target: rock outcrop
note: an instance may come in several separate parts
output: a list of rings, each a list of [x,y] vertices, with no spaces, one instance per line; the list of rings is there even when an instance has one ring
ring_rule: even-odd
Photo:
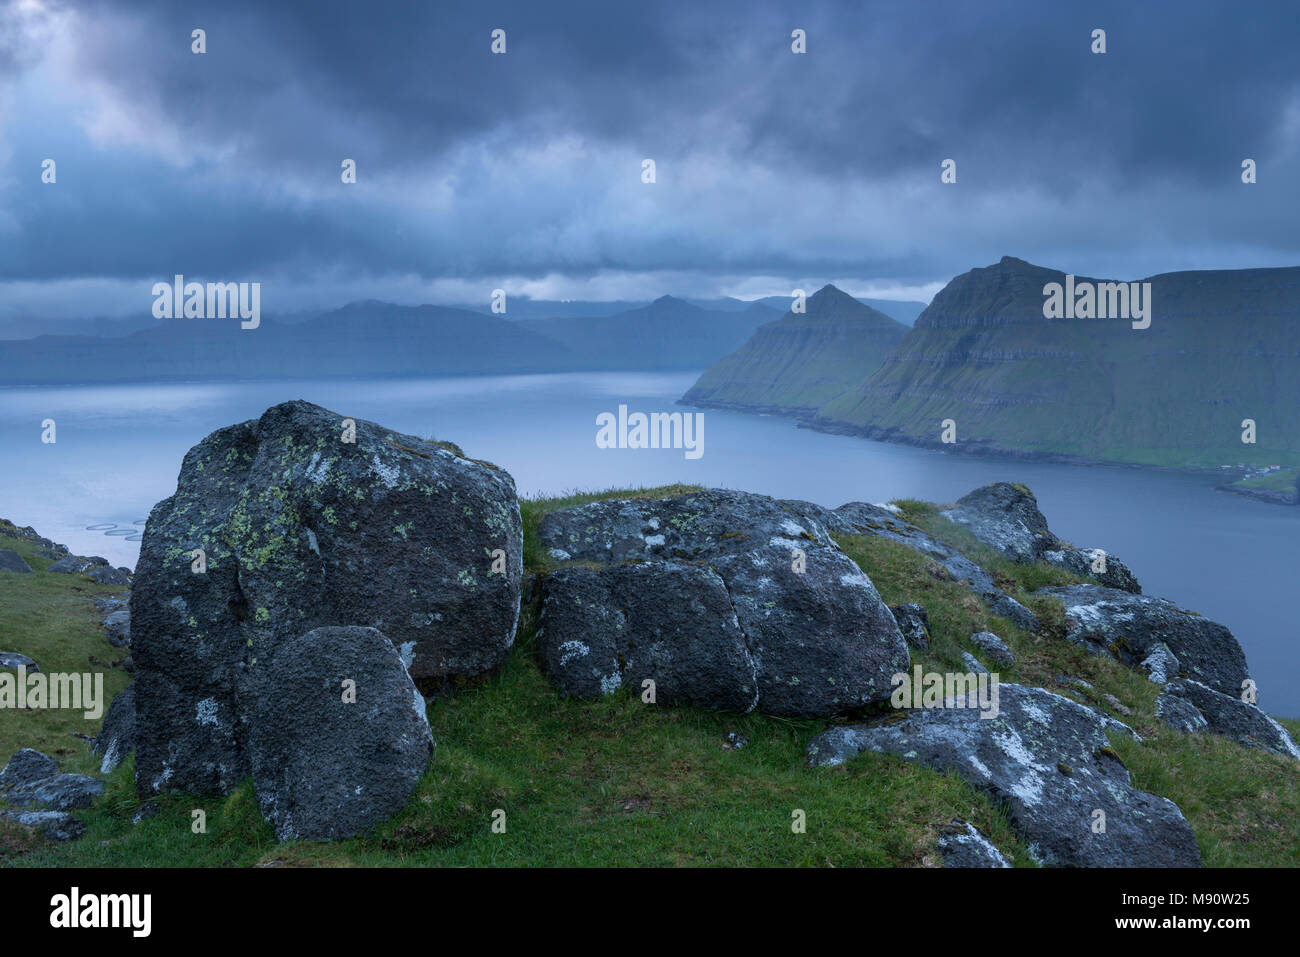
[[[908,651],[894,618],[869,579],[832,541],[825,523],[831,513],[810,503],[784,501],[744,492],[709,490],[673,498],[596,502],[548,514],[540,521],[539,536],[554,560],[604,565],[589,574],[565,568],[544,577],[538,639],[550,675],[568,693],[587,696],[653,680],[662,700],[693,700],[706,706],[806,717],[843,713],[890,696],[890,676],[908,667]],[[656,582],[685,604],[635,594],[645,582]]]
[[[1139,667],[1154,654],[1167,665],[1166,653],[1175,657],[1180,673],[1227,695],[1238,695],[1249,676],[1244,652],[1227,627],[1180,608],[1171,601],[1088,584],[1040,589],[1040,593],[1054,596],[1065,604],[1067,639],[1093,652],[1116,659],[1131,667]]]
[[[1000,684],[998,716],[984,719],[973,698],[963,707],[907,711],[903,719],[889,723],[835,726],[813,739],[807,751],[813,766],[838,765],[864,750],[890,753],[956,774],[1006,807],[1009,822],[1041,862],[1050,865],[1101,867],[1200,867],[1200,855],[1192,830],[1172,801],[1133,788],[1126,768],[1110,748],[1107,732],[1136,736],[1127,726],[1097,711],[1046,690],[1012,684]]]
[[[1197,681],[1179,678],[1168,683],[1157,700],[1157,716],[1176,729],[1188,733],[1206,731],[1227,737],[1249,747],[1257,747],[1300,760],[1300,750],[1288,732],[1279,723],[1256,707],[1230,695],[1223,694]]]
[[[1044,562],[1067,570],[1078,576],[1094,578],[1101,585],[1140,595],[1142,590],[1137,578],[1125,563],[1101,549],[1086,549],[1062,545],[1044,550],[1039,557]]]
[[[960,553],[900,519],[897,513],[886,506],[855,502],[836,508],[828,522],[833,530],[849,534],[883,537],[915,549],[938,563],[954,580],[965,583],[972,592],[988,603],[991,611],[1027,631],[1039,631],[1041,624],[1033,612],[997,587],[991,574]]]
[[[967,527],[972,535],[1014,562],[1030,563],[1038,559],[1044,551],[1056,545],[1058,540],[1051,532],[1032,492],[1023,485],[1003,482],[997,482],[974,490],[961,498],[952,509],[945,510],[942,514],[953,522]]]

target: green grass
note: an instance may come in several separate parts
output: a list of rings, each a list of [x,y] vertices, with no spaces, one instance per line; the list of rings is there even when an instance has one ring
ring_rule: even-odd
[[[885,755],[861,754],[842,768],[808,769],[803,751],[826,723],[648,705],[629,692],[592,702],[564,698],[540,671],[535,644],[536,603],[523,608],[519,640],[500,673],[428,708],[437,748],[408,808],[367,835],[335,844],[277,843],[257,808],[250,781],[225,798],[167,795],[157,799],[158,815],[131,825],[138,804],[130,760],[108,777],[105,799],[80,815],[89,824],[85,838],[67,845],[39,846],[12,831],[0,834],[0,860],[15,866],[939,866],[937,840],[953,818],[971,820],[1018,866],[1031,866],[1024,846],[989,799],[954,775]],[[996,558],[926,503],[900,502],[904,518],[986,563],[1007,590],[1042,616],[1049,634],[1036,638],[1001,620],[926,557],[888,540],[847,535],[840,544],[870,576],[887,602],[918,601],[928,608],[932,649],[912,659],[931,670],[964,671],[959,659],[972,631],[993,630],[1013,648],[1018,664],[1002,677],[1047,687],[1108,711],[1146,736],[1146,744],[1115,743],[1138,786],[1175,799],[1191,822],[1208,865],[1297,865],[1300,790],[1296,763],[1220,739],[1179,735],[1154,722],[1155,686],[1137,673],[1064,642],[1060,604],[1031,594],[1041,584],[1078,580],[1057,568],[1017,566]],[[100,634],[90,600],[99,588],[72,576],[44,576],[0,577],[3,615],[26,600],[27,652],[38,659],[60,646],[68,663],[111,649]],[[522,501],[528,570],[546,568],[535,533],[544,512],[599,499],[677,495],[691,487],[610,491]],[[88,744],[71,733],[80,720],[50,712],[44,731],[0,729],[6,748],[62,743],[61,759],[68,769],[89,770]],[[1094,685],[1093,693],[1054,685],[1056,674],[1078,675]],[[739,751],[725,745],[731,730],[750,739]],[[206,814],[207,833],[191,830],[196,808]],[[1135,712],[1125,717],[1103,698],[1108,693]],[[492,831],[493,812],[505,811],[505,834]],[[806,833],[791,831],[796,809],[806,815]]]
[[[99,626],[103,616],[94,608],[94,598],[124,593],[124,587],[100,585],[82,576],[45,572],[52,560],[40,554],[38,546],[8,534],[15,530],[9,523],[0,521],[0,547],[17,551],[34,571],[33,575],[0,571],[0,650],[18,652],[34,659],[45,673],[104,673],[104,706],[131,681],[131,676],[112,664],[126,658],[127,651],[110,645]],[[86,720],[82,712],[37,709],[0,712],[0,762],[22,747],[32,747],[60,760],[65,770],[86,771],[96,763],[86,758],[86,739],[98,731],[98,722]]]
[[[1043,687],[1106,712],[1136,730],[1144,743],[1113,735],[1112,746],[1129,768],[1134,786],[1174,800],[1192,826],[1206,866],[1300,866],[1300,762],[1261,750],[1247,748],[1220,736],[1180,734],[1155,718],[1155,702],[1160,689],[1142,674],[1111,659],[1093,655],[1064,640],[1064,608],[1055,599],[1034,596],[1033,589],[1085,580],[1064,570],[1041,564],[1019,566],[973,538],[967,529],[942,517],[939,505],[900,500],[901,517],[986,567],[1006,592],[1036,612],[1044,626],[1041,636],[1030,634],[993,615],[961,585],[944,580],[942,568],[914,550],[882,538],[845,536],[839,544],[869,575],[888,604],[915,600],[926,607],[931,627],[931,651],[913,654],[913,662],[935,671],[963,671],[961,651],[979,652],[968,643],[971,632],[988,629],[1004,639],[1016,655],[1016,667],[1001,670],[1002,679]],[[1092,690],[1055,684],[1057,675],[1080,677],[1092,685]],[[1293,736],[1300,735],[1300,720],[1278,718]],[[1126,715],[1106,698],[1112,696],[1132,712]]]
[[[1300,481],[1300,470],[1284,468],[1266,475],[1238,479],[1229,486],[1244,489],[1274,491],[1294,493],[1297,489]]]

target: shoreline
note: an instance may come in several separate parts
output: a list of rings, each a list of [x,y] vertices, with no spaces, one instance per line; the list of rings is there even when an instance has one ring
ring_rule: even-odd
[[[1092,459],[1067,453],[1030,451],[977,441],[966,441],[950,444],[917,438],[892,428],[861,426],[820,418],[816,414],[779,406],[762,406],[707,400],[687,401],[683,396],[674,404],[704,409],[762,415],[771,415],[792,419],[797,427],[826,434],[842,435],[890,444],[943,452],[1021,462],[1140,470],[1223,478],[1223,470],[1209,467],[1179,467],[1113,460]],[[1285,492],[1234,487],[1229,483],[1214,486],[1215,490],[1228,492],[1270,504],[1295,506],[1300,504],[1300,493],[1289,496]]]

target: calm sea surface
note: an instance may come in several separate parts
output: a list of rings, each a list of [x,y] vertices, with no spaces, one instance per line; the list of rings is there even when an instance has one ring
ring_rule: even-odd
[[[182,455],[217,427],[256,417],[270,405],[303,398],[348,416],[370,419],[400,431],[455,441],[473,457],[491,460],[512,473],[522,495],[685,482],[810,500],[831,507],[855,500],[877,502],[906,497],[949,503],[971,489],[995,480],[1021,481],[1033,489],[1055,533],[1077,545],[1104,548],[1130,564],[1147,593],[1170,598],[1227,625],[1241,641],[1261,691],[1260,704],[1273,713],[1300,717],[1300,641],[1294,602],[1300,554],[1300,507],[1271,506],[1213,490],[1211,478],[1137,470],[1020,463],[941,453],[798,429],[789,419],[705,411],[702,457],[688,460],[682,450],[601,449],[596,446],[596,416],[625,404],[630,412],[682,411],[672,403],[695,381],[696,374],[585,374],[385,380],[313,381],[0,389],[0,448],[5,452],[0,480],[0,515],[85,554],[102,555],[116,565],[135,565],[140,531],[152,505],[174,491]],[[57,443],[41,444],[41,421],[55,419]]]

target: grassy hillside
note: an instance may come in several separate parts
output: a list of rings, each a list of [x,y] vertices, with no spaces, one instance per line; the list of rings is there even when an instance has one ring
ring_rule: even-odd
[[[791,414],[809,414],[871,374],[908,332],[905,326],[829,285],[808,298],[806,314],[787,313],[781,320],[763,325],[744,346],[712,365],[682,399],[684,403],[718,407],[747,408]]]
[[[35,848],[11,831],[0,835],[0,856],[11,866],[105,865],[244,866],[423,866],[672,865],[938,866],[937,839],[954,816],[974,821],[1016,865],[1033,866],[997,808],[958,778],[883,755],[862,754],[843,768],[808,770],[803,748],[826,724],[645,705],[628,693],[595,702],[564,700],[539,669],[533,643],[536,591],[526,599],[518,644],[499,674],[428,708],[437,749],[408,809],[370,835],[337,844],[277,844],[258,813],[250,782],[223,799],[170,794],[157,800],[158,815],[132,826],[138,804],[129,761],[110,776],[105,800],[82,815],[88,834],[73,844]],[[1216,738],[1182,736],[1154,722],[1155,684],[1115,662],[1089,655],[1060,639],[1063,625],[1059,605],[1031,596],[1028,588],[1076,580],[1059,568],[1008,564],[922,502],[901,502],[904,520],[915,523],[986,564],[1006,590],[1033,608],[1048,625],[1048,635],[1037,640],[997,617],[918,553],[889,541],[851,536],[840,542],[890,602],[919,601],[929,609],[933,648],[913,661],[938,670],[964,670],[959,658],[970,632],[989,627],[1007,640],[1019,661],[1003,678],[1051,687],[1059,673],[1083,677],[1095,687],[1093,704],[1133,724],[1147,743],[1114,742],[1139,787],[1173,798],[1187,815],[1208,865],[1300,865],[1300,773],[1295,762]],[[38,573],[27,577],[0,572],[0,609],[23,608],[22,614],[0,619],[0,645],[70,669],[113,650],[98,631],[91,599],[100,589],[74,577]],[[92,770],[80,718],[48,712],[20,729],[7,715],[0,726],[4,750],[33,745],[59,757],[66,770]],[[527,569],[546,572],[535,531],[544,512],[599,498],[676,495],[688,489],[678,486],[523,502]],[[191,833],[191,810],[206,809],[208,833]],[[492,812],[506,811],[506,833],[491,832]],[[807,832],[792,833],[791,814],[806,811]],[[1135,714],[1121,716],[1105,698],[1110,693]],[[739,751],[728,746],[729,731],[749,739]],[[0,548],[17,545],[0,533]]]

